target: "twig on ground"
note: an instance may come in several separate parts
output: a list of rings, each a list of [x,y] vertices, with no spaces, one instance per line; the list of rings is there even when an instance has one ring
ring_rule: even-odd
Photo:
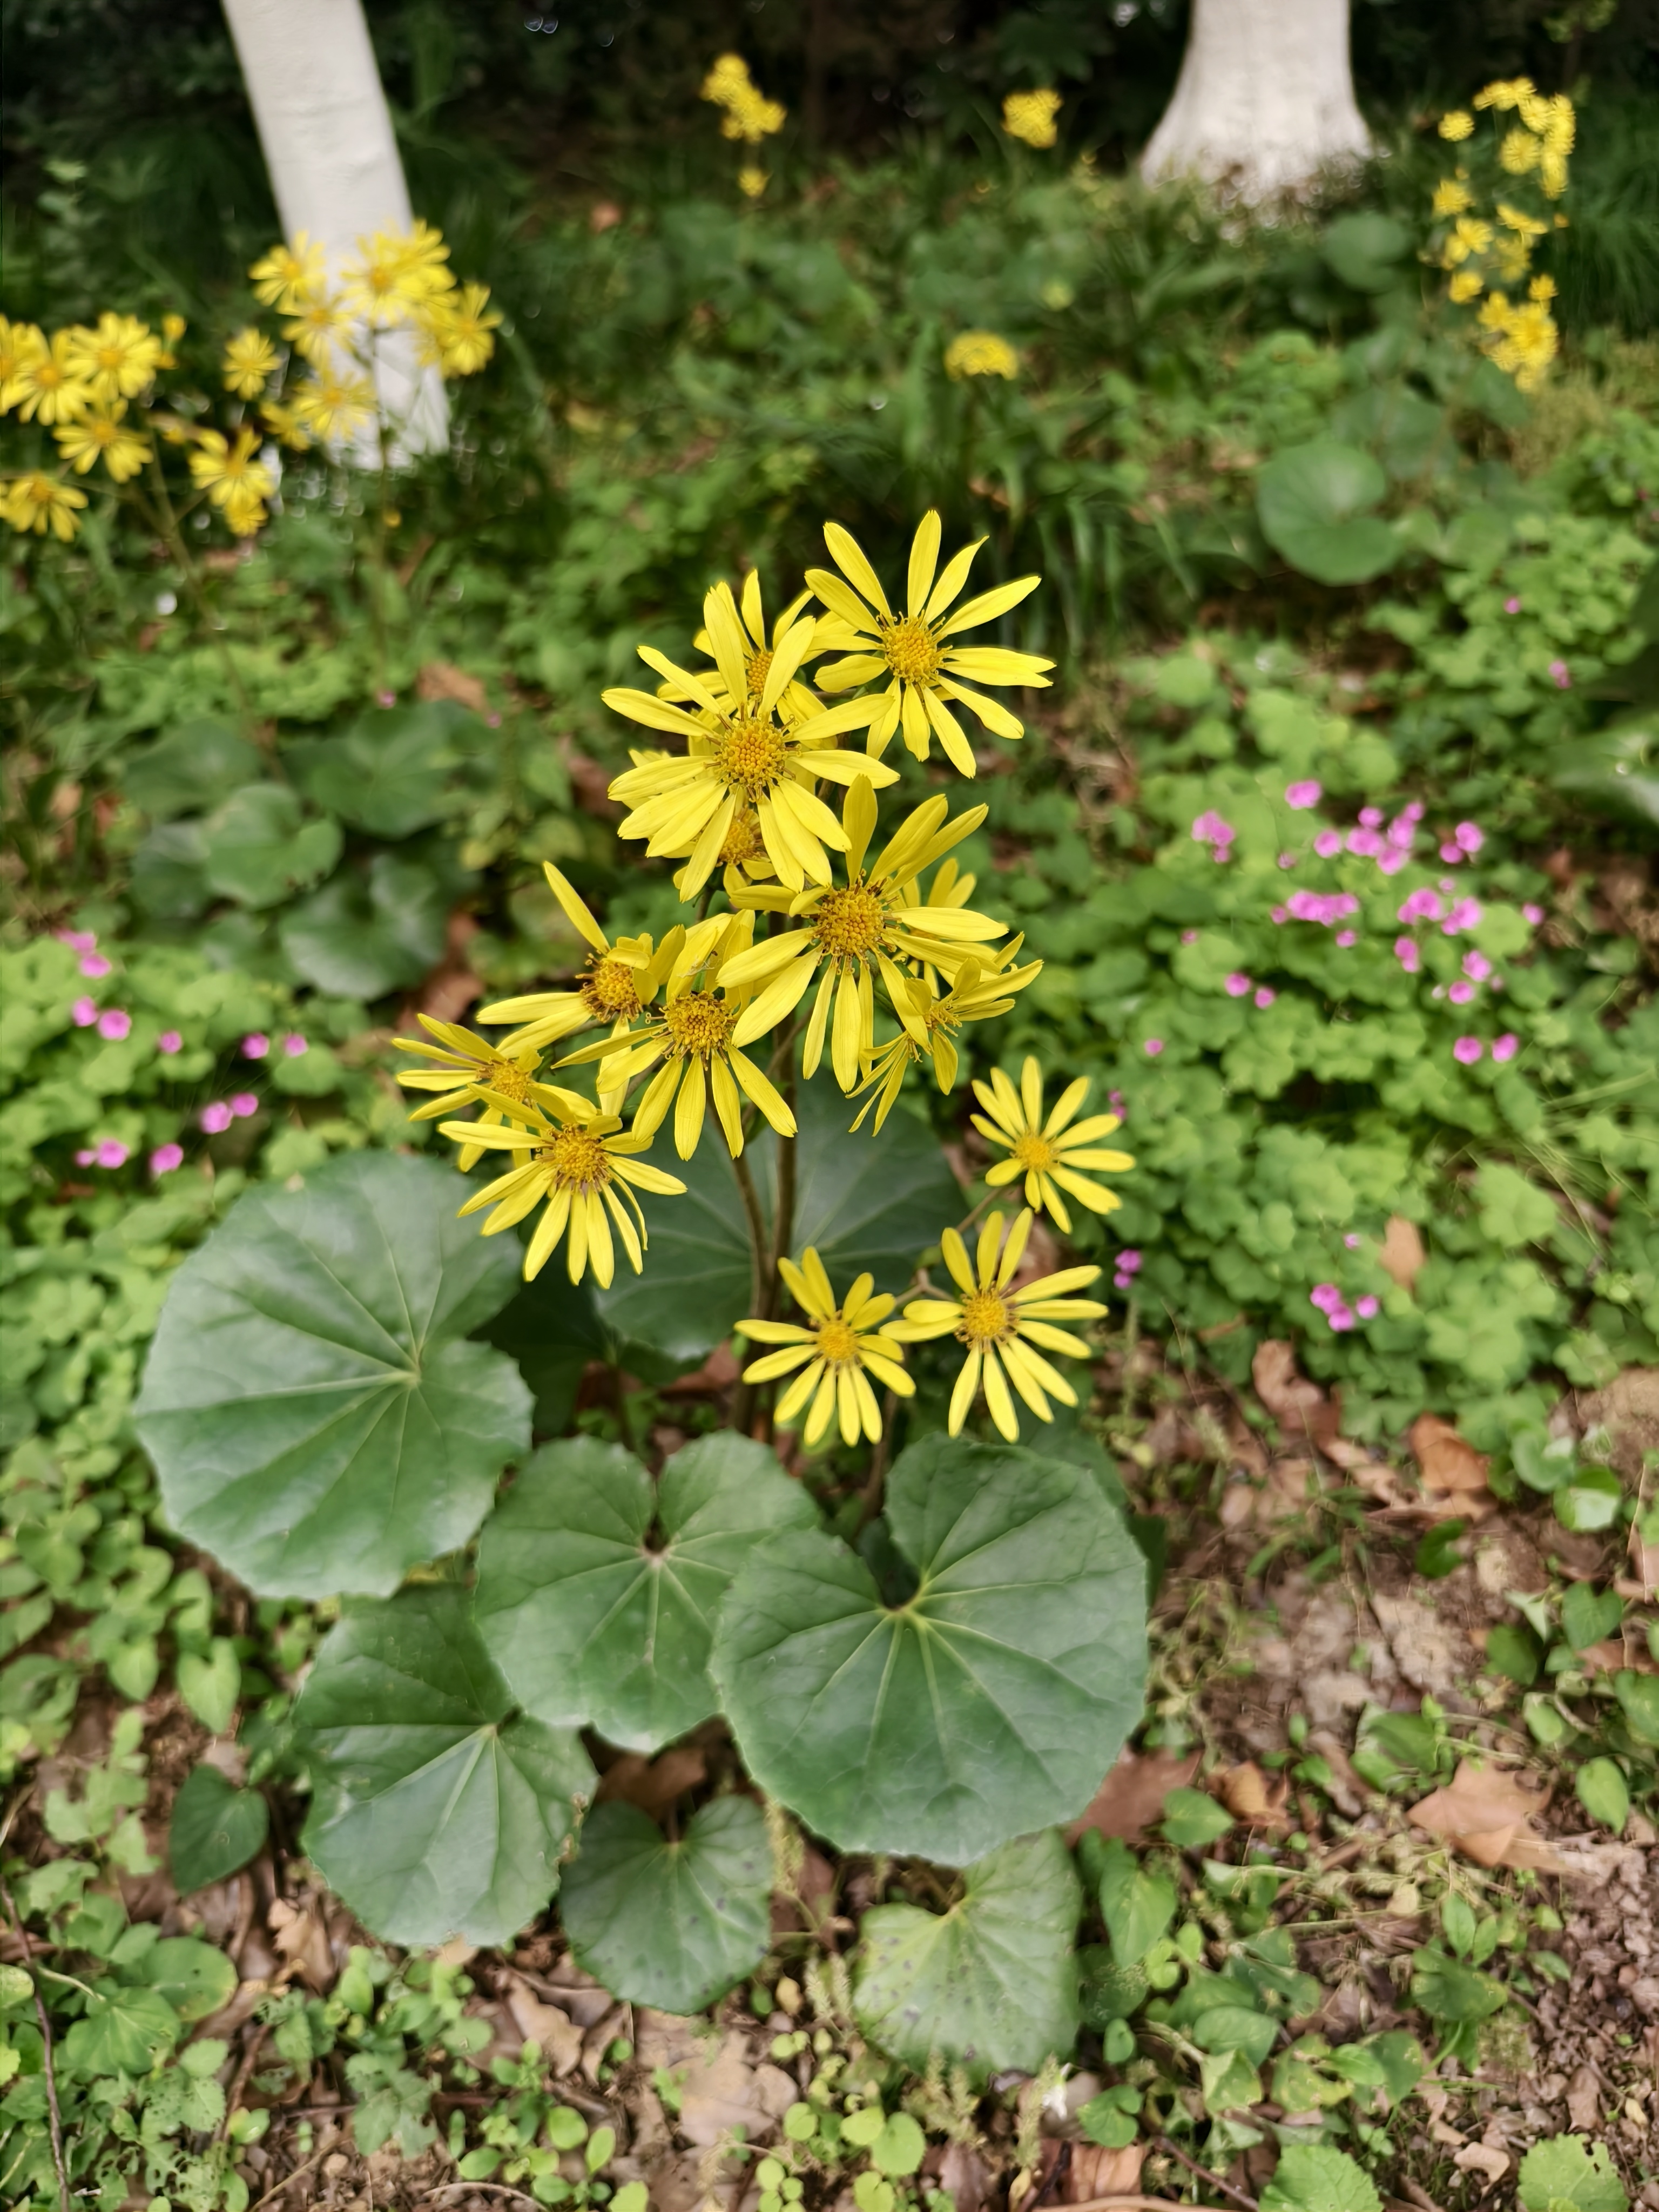
[[[542,2212],[538,2200],[506,2185],[483,2181],[462,2180],[439,2185],[425,2194],[420,2202],[429,2203],[455,2191],[477,2191],[501,2197],[532,2208],[532,2212]]]
[[[336,2139],[331,2130],[324,2142],[306,2161],[274,2185],[252,2204],[249,2212],[260,2212],[308,2172],[328,2154]]]
[[[50,2138],[62,2212],[71,2212],[71,2194],[64,2154],[62,2124],[55,2077],[52,2038],[49,2018],[33,1968],[33,1946],[21,1917],[18,1914],[9,1889],[0,1882],[0,1896],[21,1946],[26,1968],[29,1969],[32,1991],[42,2041],[42,2070],[47,2094]]]
[[[1161,2134],[1157,2139],[1159,2148],[1175,2158],[1194,2175],[1248,2212],[1260,2212],[1255,2199],[1234,2188],[1223,2179],[1194,2161],[1166,2136]]]

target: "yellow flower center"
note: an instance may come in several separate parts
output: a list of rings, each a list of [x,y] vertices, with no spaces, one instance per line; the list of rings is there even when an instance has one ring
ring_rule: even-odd
[[[885,919],[883,902],[874,891],[860,885],[830,890],[820,902],[814,915],[814,933],[823,951],[832,958],[852,959],[867,957],[881,941]]]
[[[919,617],[908,617],[895,621],[884,628],[883,647],[890,669],[902,680],[916,685],[927,685],[937,678],[939,665],[939,651],[926,623]]]
[[[817,1352],[832,1366],[860,1364],[856,1332],[837,1314],[816,1324]]]
[[[962,1321],[956,1333],[958,1339],[974,1348],[981,1349],[1014,1333],[1014,1320],[1007,1302],[994,1291],[981,1290],[966,1296],[962,1302]]]
[[[1041,1172],[1049,1170],[1060,1162],[1057,1148],[1040,1135],[1029,1133],[1014,1142],[1011,1155],[1025,1170]]]
[[[622,1018],[634,1018],[641,1012],[634,970],[621,960],[607,955],[591,962],[587,971],[578,985],[579,994],[595,1018],[611,1022]]]
[[[689,993],[672,1001],[665,1009],[665,1019],[674,1052],[682,1056],[705,1054],[723,1048],[737,1020],[735,1012],[709,994]]]
[[[49,392],[61,388],[70,381],[67,372],[52,356],[44,356],[34,366],[32,374],[32,380],[40,391]]]
[[[95,358],[100,372],[115,372],[121,368],[126,357],[127,348],[121,343],[111,343],[100,347],[96,350]]]
[[[763,848],[757,820],[753,816],[745,813],[735,816],[722,843],[719,858],[721,864],[727,866],[740,866],[755,858]]]
[[[527,1103],[532,1096],[532,1076],[510,1060],[502,1060],[496,1062],[489,1073],[489,1087],[497,1093],[519,1103]]]
[[[729,721],[716,740],[715,774],[728,790],[740,793],[751,802],[766,794],[781,778],[788,752],[783,732],[759,720],[743,717]]]
[[[774,656],[771,648],[763,647],[756,651],[750,659],[748,669],[748,686],[750,696],[757,701],[762,695]]]
[[[609,1183],[612,1171],[603,1142],[579,1127],[562,1128],[538,1155],[540,1164],[550,1170],[555,1185],[562,1188],[586,1190]]]

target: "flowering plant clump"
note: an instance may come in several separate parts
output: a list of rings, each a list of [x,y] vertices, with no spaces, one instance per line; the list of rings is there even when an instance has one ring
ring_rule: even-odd
[[[753,157],[753,150],[781,130],[788,112],[781,104],[766,97],[753,82],[745,60],[734,52],[720,55],[708,73],[700,89],[700,97],[721,109],[721,135],[752,150],[738,172],[739,186],[747,198],[757,198],[763,192],[770,178]]]
[[[1062,104],[1061,96],[1051,88],[1012,91],[1003,100],[1002,128],[1010,136],[1035,149],[1042,150],[1054,146],[1057,137],[1057,118]]]
[[[86,482],[136,503],[176,550],[180,520],[195,507],[220,518],[234,538],[251,538],[267,523],[281,479],[280,451],[354,446],[372,433],[384,459],[408,426],[377,375],[394,333],[404,333],[417,363],[450,379],[473,374],[490,360],[500,319],[483,286],[456,282],[441,234],[418,219],[407,233],[384,232],[358,241],[356,255],[331,273],[322,248],[304,237],[275,246],[252,266],[254,295],[279,326],[276,337],[252,323],[232,334],[221,350],[219,382],[228,405],[225,428],[204,420],[207,405],[178,352],[188,326],[179,314],[164,314],[157,329],[131,315],[110,313],[52,333],[0,317],[0,411],[33,433],[34,455],[0,477],[0,512],[15,532],[74,539],[88,505]],[[169,451],[185,457],[184,477],[170,479],[161,463]]]
[[[1428,257],[1449,273],[1448,296],[1454,305],[1471,309],[1483,351],[1526,392],[1536,390],[1559,349],[1559,332],[1549,307],[1557,287],[1547,273],[1530,273],[1535,246],[1567,222],[1554,206],[1565,193],[1577,125],[1573,102],[1564,94],[1541,95],[1527,78],[1489,83],[1474,100],[1474,109],[1489,112],[1503,134],[1487,149],[1478,179],[1464,157],[1437,185],[1431,208],[1437,225]],[[1470,149],[1475,127],[1473,115],[1459,109],[1441,117],[1440,137],[1462,149]],[[1525,297],[1511,296],[1524,282]]]

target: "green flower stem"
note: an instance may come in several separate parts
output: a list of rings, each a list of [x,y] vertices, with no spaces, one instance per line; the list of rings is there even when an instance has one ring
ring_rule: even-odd
[[[156,519],[162,538],[173,558],[204,629],[209,633],[223,663],[246,732],[276,766],[274,738],[258,722],[223,629],[208,605],[198,567],[185,542],[153,442],[149,464]]]

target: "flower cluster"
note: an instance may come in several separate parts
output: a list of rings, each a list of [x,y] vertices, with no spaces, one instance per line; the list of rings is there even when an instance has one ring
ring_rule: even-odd
[[[721,109],[721,136],[752,149],[781,130],[788,112],[781,104],[765,97],[753,82],[744,59],[734,52],[720,55],[708,73],[700,89],[700,97]],[[748,198],[759,198],[770,179],[752,158],[745,161],[738,173],[739,187]]]
[[[52,333],[0,317],[0,411],[51,434],[58,466],[28,465],[0,480],[0,514],[16,532],[74,539],[88,494],[58,471],[86,479],[96,470],[118,494],[139,499],[138,479],[150,477],[152,522],[171,517],[171,496],[159,464],[162,447],[184,450],[191,496],[220,515],[234,538],[251,538],[266,523],[280,477],[276,447],[348,443],[379,416],[374,360],[383,333],[404,328],[413,333],[421,357],[447,378],[471,374],[490,359],[500,316],[489,309],[484,287],[458,283],[447,265],[448,249],[436,229],[417,220],[408,233],[383,233],[359,241],[357,255],[330,279],[322,250],[303,237],[272,248],[250,270],[256,298],[281,319],[281,346],[254,324],[236,331],[222,350],[221,380],[234,405],[227,429],[200,420],[198,401],[174,410],[158,387],[179,366],[176,350],[187,326],[180,315],[162,316],[159,330],[132,316],[106,311],[93,325],[74,325]]]
[[[562,1244],[571,1280],[612,1281],[617,1249],[641,1272],[647,1236],[638,1194],[683,1195],[684,1182],[641,1158],[667,1128],[680,1160],[695,1157],[711,1115],[734,1162],[763,1122],[786,1142],[795,1137],[794,1086],[824,1064],[879,1133],[910,1070],[924,1065],[944,1092],[958,1080],[962,1030],[1005,1013],[1040,971],[1002,921],[979,909],[955,852],[987,816],[936,793],[878,835],[878,793],[897,780],[881,757],[896,733],[921,761],[937,741],[947,763],[970,778],[978,765],[957,708],[999,738],[1018,740],[1024,725],[980,687],[1046,684],[1048,659],[964,639],[1023,601],[1039,580],[1029,576],[964,599],[978,544],[941,562],[940,518],[930,512],[916,531],[897,607],[858,543],[833,522],[823,533],[835,568],[809,570],[805,589],[769,623],[758,576],[708,592],[691,663],[640,647],[656,688],[611,688],[605,703],[674,748],[641,745],[609,790],[628,809],[618,832],[670,863],[688,915],[661,935],[611,936],[557,867],[544,863],[548,885],[586,950],[579,967],[558,985],[486,1005],[478,1018],[499,1039],[422,1016],[422,1035],[396,1041],[424,1064],[399,1075],[470,1169],[488,1152],[506,1168],[465,1205],[495,1235],[541,1212],[525,1252],[529,1277]],[[975,1085],[976,1128],[994,1153],[988,1188],[1023,1181],[1026,1207],[1005,1245],[993,1214],[972,1271],[954,1228],[940,1242],[963,1300],[914,1304],[891,1322],[893,1298],[861,1277],[838,1304],[815,1253],[781,1263],[779,1274],[807,1318],[800,1325],[757,1315],[744,1332],[774,1347],[750,1371],[756,1382],[793,1377],[775,1418],[803,1421],[811,1443],[837,1418],[845,1440],[881,1433],[872,1384],[904,1394],[903,1344],[954,1330],[968,1350],[952,1425],[982,1389],[994,1423],[1016,1434],[1010,1389],[1042,1418],[1072,1395],[1042,1353],[1085,1348],[1048,1324],[1104,1310],[1068,1297],[1099,1269],[1065,1270],[1038,1285],[1014,1280],[1036,1212],[1069,1231],[1072,1205],[1105,1215],[1120,1202],[1100,1176],[1133,1168],[1131,1157],[1104,1146],[1119,1117],[1084,1115],[1089,1085],[1074,1081],[1045,1112],[1041,1067],[1028,1059],[1018,1087],[1001,1072]]]
[[[998,333],[982,330],[969,330],[959,334],[947,345],[943,360],[947,374],[954,380],[994,376],[1010,380],[1019,374],[1019,356],[1012,345]]]
[[[1474,107],[1518,118],[1496,144],[1486,188],[1478,196],[1464,163],[1437,184],[1431,207],[1437,226],[1428,258],[1449,273],[1448,296],[1455,306],[1474,307],[1480,347],[1525,392],[1535,390],[1559,350],[1559,333],[1549,307],[1557,289],[1548,274],[1529,274],[1535,244],[1566,221],[1549,206],[1565,193],[1576,130],[1574,105],[1565,94],[1540,95],[1527,78],[1491,83],[1474,97]],[[1444,140],[1462,146],[1472,138],[1475,122],[1467,111],[1456,111],[1442,117],[1438,131]],[[1512,299],[1511,293],[1525,281],[1525,298]]]
[[[1046,149],[1055,145],[1057,136],[1057,117],[1062,104],[1060,95],[1050,88],[1011,92],[1004,100],[1002,113],[1003,130],[1010,136],[1036,149]]]

